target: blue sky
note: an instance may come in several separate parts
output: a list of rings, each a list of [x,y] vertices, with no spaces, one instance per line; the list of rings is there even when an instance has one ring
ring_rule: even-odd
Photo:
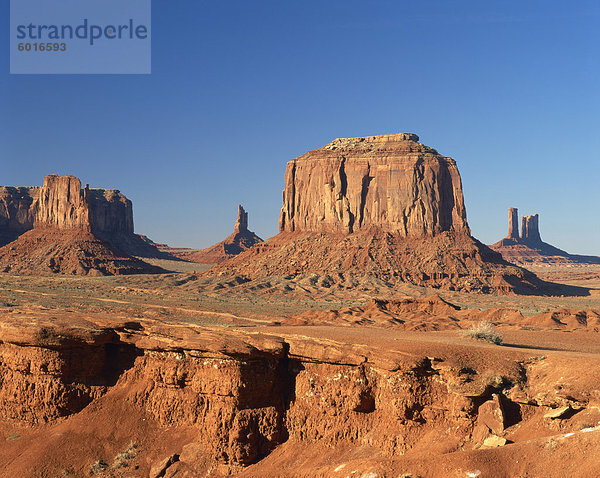
[[[457,160],[463,181],[469,222],[474,236],[489,244],[506,235],[508,206],[518,207],[522,214],[539,213],[542,239],[573,253],[600,254],[599,182],[600,178],[600,7],[597,2],[517,1],[303,1],[154,0],[152,4],[152,75],[9,75],[9,35],[0,51],[4,71],[0,78],[0,145],[2,185],[39,185],[46,173],[75,174],[93,187],[115,187],[133,199],[136,231],[175,246],[206,247],[231,233],[239,202],[249,211],[250,228],[265,238],[276,233],[286,161],[337,138],[398,132],[416,132],[424,143]],[[9,15],[8,2],[1,2],[0,15],[7,26]]]

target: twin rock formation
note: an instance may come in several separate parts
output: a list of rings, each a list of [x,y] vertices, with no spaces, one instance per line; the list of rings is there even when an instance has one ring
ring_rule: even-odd
[[[81,188],[81,181],[73,176],[50,175],[45,177],[43,187],[0,187],[0,246],[0,271],[30,274],[59,273],[90,275],[121,274],[163,272],[162,270],[129,256],[125,251],[138,248],[141,255],[151,247],[134,234],[132,204],[119,190]]]
[[[538,214],[522,216],[521,223],[521,232],[519,232],[518,221],[518,208],[508,208],[509,229],[507,237],[488,247],[498,252],[509,262],[521,265],[567,263],[577,263],[600,264],[600,257],[590,256],[574,255],[542,241],[539,230],[539,218]]]
[[[290,161],[287,165],[278,235],[213,269],[209,274],[220,276],[237,276],[239,281],[263,281],[277,277],[289,282],[285,287],[289,289],[304,281],[326,287],[372,288],[391,287],[398,282],[456,290],[501,291],[534,291],[542,285],[533,274],[508,264],[497,254],[471,237],[467,221],[460,176],[455,161],[420,143],[417,135],[409,133],[376,136],[339,139]],[[264,285],[256,285],[257,289],[270,290]]]
[[[522,243],[535,245],[541,243],[541,237],[539,231],[539,218],[538,214],[522,216],[521,225],[522,234],[519,234],[518,219],[518,208],[509,208],[508,212],[509,216],[509,231],[505,242],[510,243]]]

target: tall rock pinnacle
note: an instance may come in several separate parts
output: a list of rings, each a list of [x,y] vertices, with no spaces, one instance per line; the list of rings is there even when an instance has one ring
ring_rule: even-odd
[[[594,256],[573,255],[541,240],[539,229],[539,214],[521,216],[521,235],[516,227],[517,217],[517,208],[509,208],[509,235],[489,247],[502,255],[504,259],[515,264],[529,265],[538,263],[543,264],[567,264],[571,263],[590,264],[600,264],[600,257]]]
[[[521,219],[521,233],[519,233],[518,220],[518,208],[508,208],[509,229],[508,227],[508,236],[501,240],[502,245],[517,244],[537,244],[542,242],[539,230],[539,218],[538,214],[528,215],[527,216],[523,215]]]
[[[210,264],[214,264],[222,262],[241,253],[255,245],[264,241],[254,233],[248,229],[248,214],[241,205],[239,205],[237,219],[235,223],[234,232],[222,241],[210,247],[185,256],[184,258],[189,261]]]
[[[240,204],[238,207],[238,214],[235,226],[234,232],[239,233],[248,231],[248,214]]]
[[[509,223],[508,238],[519,239],[520,235],[519,236],[518,217],[518,208],[508,208]]]

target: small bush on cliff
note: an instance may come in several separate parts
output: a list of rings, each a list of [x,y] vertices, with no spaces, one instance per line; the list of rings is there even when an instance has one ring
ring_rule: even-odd
[[[502,344],[502,337],[496,330],[493,325],[489,322],[480,322],[480,323],[473,325],[467,329],[466,329],[461,332],[463,336],[475,339],[482,340],[498,345]]]

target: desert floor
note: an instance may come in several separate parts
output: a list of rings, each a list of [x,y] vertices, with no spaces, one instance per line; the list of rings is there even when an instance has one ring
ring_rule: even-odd
[[[291,436],[258,462],[243,468],[214,468],[202,450],[195,452],[196,468],[172,467],[157,476],[220,476],[223,472],[243,476],[494,476],[599,476],[600,470],[600,343],[598,332],[591,327],[565,327],[549,324],[494,323],[504,339],[501,346],[465,337],[459,329],[416,331],[389,326],[296,322],[290,318],[308,310],[325,311],[364,304],[366,298],[352,293],[320,296],[317,301],[305,296],[279,294],[272,296],[232,288],[221,292],[201,293],[188,285],[194,276],[189,264],[183,264],[185,270],[174,274],[91,278],[73,277],[31,277],[0,274],[0,312],[2,327],[24,327],[33,319],[62,327],[87,321],[108,326],[116,321],[140,321],[161,326],[165,337],[169,337],[169,327],[191,327],[212,334],[241,337],[275,337],[302,349],[314,363],[344,364],[344,357],[363,353],[374,364],[395,360],[390,354],[429,358],[434,363],[475,368],[480,375],[511,374],[513,364],[543,363],[545,368],[534,370],[528,378],[527,393],[538,396],[554,393],[564,401],[521,401],[520,419],[507,424],[501,435],[508,442],[503,446],[490,448],[465,442],[439,426],[429,431],[402,453],[384,453],[373,440],[340,436],[338,440],[300,439]],[[76,413],[34,424],[7,418],[0,421],[2,476],[146,476],[161,459],[181,450],[198,436],[198,427],[184,425],[168,426],[127,399],[127,384],[118,381],[107,392]],[[407,284],[384,298],[408,297],[423,298],[435,294],[453,304],[470,309],[504,308],[518,310],[526,318],[561,308],[600,311],[600,266],[543,266],[531,269],[543,279],[589,288],[589,295],[580,297],[498,296],[428,290]],[[566,400],[579,405],[567,418],[549,419],[543,416]],[[327,357],[328,346],[337,353],[334,357]]]

